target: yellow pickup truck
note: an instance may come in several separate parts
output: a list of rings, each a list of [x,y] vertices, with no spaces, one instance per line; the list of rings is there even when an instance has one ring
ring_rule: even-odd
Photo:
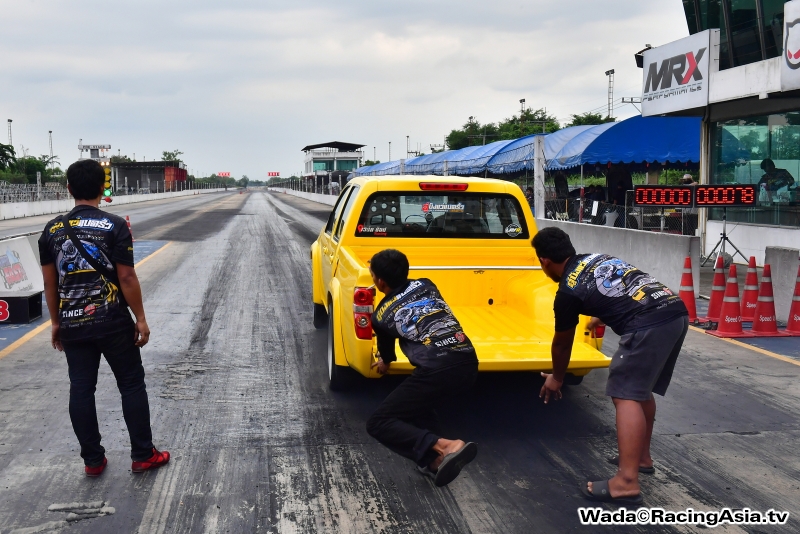
[[[340,194],[326,224],[311,247],[314,323],[316,328],[328,328],[328,368],[331,389],[342,389],[351,382],[352,369],[368,378],[380,377],[370,366],[375,359],[376,344],[371,325],[371,314],[383,295],[376,292],[367,266],[373,254],[388,247],[400,250],[410,259],[410,278],[429,278],[435,283],[477,350],[480,371],[547,371],[552,368],[550,346],[554,331],[553,300],[557,286],[544,275],[529,241],[536,231],[533,215],[518,185],[494,179],[426,176],[393,176],[389,177],[358,177],[349,182]],[[599,351],[602,340],[591,336],[585,329],[578,329],[566,383],[577,384],[590,369],[607,367],[611,361]],[[413,368],[398,349],[398,361],[391,365],[390,373],[410,373]]]

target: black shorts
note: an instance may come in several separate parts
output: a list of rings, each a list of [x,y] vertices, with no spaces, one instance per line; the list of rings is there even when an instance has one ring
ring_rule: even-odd
[[[688,316],[682,316],[660,326],[637,331],[621,336],[618,349],[612,357],[605,395],[615,398],[640,401],[650,400],[652,392],[664,396],[672,376],[675,365],[688,329]]]

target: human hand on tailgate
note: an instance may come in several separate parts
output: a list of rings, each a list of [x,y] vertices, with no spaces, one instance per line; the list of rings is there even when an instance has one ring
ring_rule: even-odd
[[[375,356],[378,358],[371,365],[371,369],[377,368],[376,370],[380,375],[384,375],[388,372],[391,362],[385,363],[382,359],[379,354]]]

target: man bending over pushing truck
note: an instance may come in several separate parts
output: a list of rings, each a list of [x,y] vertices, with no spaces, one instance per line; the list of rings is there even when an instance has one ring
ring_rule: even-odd
[[[467,389],[475,383],[478,370],[478,361],[474,348],[434,284],[428,279],[408,280],[409,264],[407,257],[397,250],[387,249],[374,255],[369,265],[376,288],[385,294],[372,317],[373,328],[377,336],[378,358],[372,365],[382,375],[387,373],[392,362],[396,360],[395,340],[399,338],[401,349],[415,368],[412,374],[389,395],[367,421],[367,432],[392,451],[415,461],[419,472],[432,478],[436,486],[447,485],[458,476],[463,466],[472,461],[478,452],[475,443],[440,438],[434,431],[437,423],[434,407],[442,400]]]
[[[555,226],[538,231],[532,242],[545,274],[559,285],[554,302],[555,334],[552,344],[553,374],[541,373],[546,380],[540,394],[546,403],[561,398],[561,388],[570,359],[575,330],[581,314],[593,317],[587,327],[592,331],[604,323],[621,336],[618,349],[612,357],[606,391],[615,404],[619,455],[608,461],[619,466],[617,474],[609,480],[589,482],[580,486],[584,496],[590,500],[634,504],[642,502],[637,474],[654,472],[650,449],[656,406],[652,393],[665,395],[688,328],[688,312],[680,298],[665,286],[647,274],[619,259],[605,254],[577,254],[567,234]]]

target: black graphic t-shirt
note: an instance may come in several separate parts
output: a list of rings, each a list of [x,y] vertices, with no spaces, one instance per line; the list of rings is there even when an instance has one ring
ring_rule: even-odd
[[[388,294],[381,301],[372,317],[372,324],[377,336],[378,350],[384,362],[388,363],[396,360],[395,347],[395,339],[399,339],[400,348],[414,366],[426,368],[440,368],[463,363],[477,362],[477,357],[473,346],[436,287],[429,279],[412,280]]]
[[[115,333],[131,325],[132,321],[116,273],[116,264],[134,266],[132,237],[124,219],[91,206],[82,206],[74,208],[64,219],[68,220],[87,252],[98,262],[112,271],[113,275],[107,276],[95,270],[80,254],[67,235],[59,218],[53,219],[46,225],[38,243],[42,265],[55,264],[58,275],[59,310],[61,339],[65,341],[88,339]]]
[[[678,295],[649,275],[620,259],[604,254],[584,254],[573,257],[566,265],[554,302],[555,328],[557,332],[567,331],[577,326],[581,314],[598,318],[620,335],[638,330],[658,326],[681,316],[688,315],[688,311]]]

